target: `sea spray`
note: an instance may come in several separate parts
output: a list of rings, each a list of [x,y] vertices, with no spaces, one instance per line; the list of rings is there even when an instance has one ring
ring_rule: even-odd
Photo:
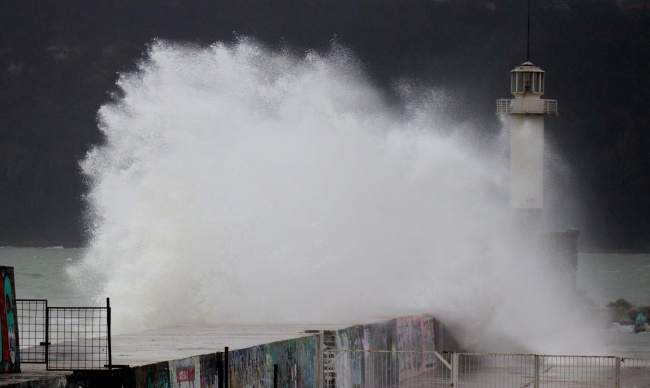
[[[507,168],[500,157],[483,151],[471,127],[447,123],[437,95],[414,95],[405,88],[402,108],[387,105],[349,52],[335,46],[330,52],[300,55],[269,50],[245,38],[234,44],[218,43],[205,48],[155,41],[136,72],[121,74],[113,102],[102,106],[97,117],[106,142],[90,151],[81,166],[90,186],[87,196],[90,242],[83,262],[70,271],[83,293],[111,298],[115,328],[120,332],[183,324],[265,323],[364,323],[406,314],[431,313],[455,331],[465,345],[518,344],[531,351],[559,352],[584,343],[566,329],[573,321],[572,308],[551,268],[536,260],[534,252],[524,257],[514,252],[509,210],[503,207]]]

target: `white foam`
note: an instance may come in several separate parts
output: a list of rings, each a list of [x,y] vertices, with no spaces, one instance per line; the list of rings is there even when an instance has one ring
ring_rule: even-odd
[[[206,49],[161,42],[154,43],[138,72],[120,75],[120,96],[99,110],[100,127],[107,143],[90,151],[81,165],[92,186],[87,198],[92,239],[83,262],[72,270],[83,292],[111,298],[115,328],[123,332],[190,323],[356,323],[415,313],[431,313],[456,330],[467,344],[517,343],[535,352],[554,345],[553,354],[577,342],[575,333],[566,334],[574,313],[549,267],[512,253],[510,217],[503,200],[507,167],[499,154],[490,154],[501,145],[489,143],[472,128],[446,123],[442,100],[433,93],[417,94],[404,87],[404,105],[397,109],[386,104],[365,77],[352,56],[339,47],[324,55],[310,53],[304,56],[269,51],[246,39],[234,45],[216,44]]]

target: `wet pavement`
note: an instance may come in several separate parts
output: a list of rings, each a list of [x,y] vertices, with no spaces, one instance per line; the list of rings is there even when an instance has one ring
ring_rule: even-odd
[[[273,342],[313,335],[306,331],[333,330],[339,330],[350,326],[350,324],[341,324],[313,325],[309,324],[297,325],[242,325],[220,326],[184,326],[147,331],[133,334],[125,334],[113,336],[112,341],[113,364],[120,365],[139,366],[164,361],[174,360],[198,355],[222,352],[227,347],[231,350],[241,349]]]

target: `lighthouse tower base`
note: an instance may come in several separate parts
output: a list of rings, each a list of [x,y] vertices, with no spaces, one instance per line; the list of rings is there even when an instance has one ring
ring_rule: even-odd
[[[510,115],[510,134],[510,208],[527,212],[542,209],[543,205],[543,182],[544,168],[543,164],[544,154],[544,115]]]

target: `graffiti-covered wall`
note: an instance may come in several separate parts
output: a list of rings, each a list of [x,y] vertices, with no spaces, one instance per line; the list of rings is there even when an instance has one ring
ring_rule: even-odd
[[[311,336],[271,343],[228,352],[229,365],[227,377],[231,388],[244,387],[274,387],[274,377],[278,387],[317,387],[322,371],[320,336]],[[133,369],[134,387],[159,388],[201,388],[224,387],[224,369],[225,353],[216,353],[137,367]]]
[[[7,373],[14,373],[20,371],[19,339],[18,326],[16,320],[17,315],[15,303],[15,287],[13,267],[0,267],[0,294],[2,297],[0,300],[0,347],[2,351],[2,358],[0,364],[0,372]]]
[[[447,350],[452,351],[457,349],[457,344],[453,338],[445,329],[443,325],[430,315],[418,315],[399,318],[383,322],[354,326],[334,332],[336,349],[371,350],[440,350]]]
[[[223,353],[213,353],[193,357],[147,365],[134,368],[133,372],[134,386],[145,388],[210,388],[223,386],[223,376],[219,376],[222,367],[223,357]]]
[[[335,332],[333,352],[339,352],[337,361],[329,372],[336,376],[337,386],[370,386],[379,381],[403,381],[424,374],[437,366],[439,361],[433,353],[416,353],[420,351],[430,351],[457,350],[456,342],[445,330],[443,325],[430,316],[426,315],[399,318],[384,322],[366,325],[358,325]],[[398,357],[397,352],[411,352],[408,357]],[[342,350],[357,350],[365,352],[346,352]]]
[[[281,341],[230,352],[229,358],[230,370],[229,380],[231,388],[244,387],[274,387],[274,365],[277,365],[277,387],[316,387],[322,373],[322,354],[320,336],[310,336],[285,341]]]

